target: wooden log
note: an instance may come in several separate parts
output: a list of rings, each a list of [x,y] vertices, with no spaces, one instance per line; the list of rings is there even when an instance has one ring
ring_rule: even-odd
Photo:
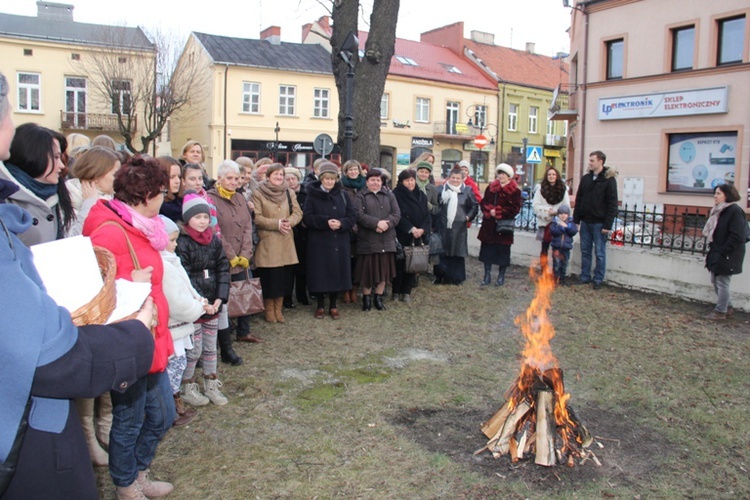
[[[517,444],[515,451],[511,450],[512,458],[517,459],[523,459],[527,444],[528,439],[531,432],[531,427],[532,423],[530,419],[527,419],[523,424],[519,430],[514,437],[514,440]]]
[[[517,422],[523,418],[526,413],[530,410],[530,405],[525,401],[523,401],[512,410],[499,430],[490,440],[488,444],[489,450],[497,457],[509,452],[509,442],[515,431]]]
[[[535,457],[535,464],[546,466],[552,466],[556,463],[555,440],[554,393],[550,390],[541,390],[537,392],[536,454]]]
[[[511,410],[509,400],[489,419],[483,423],[482,422],[481,430],[488,438],[492,438],[500,429],[507,418]]]

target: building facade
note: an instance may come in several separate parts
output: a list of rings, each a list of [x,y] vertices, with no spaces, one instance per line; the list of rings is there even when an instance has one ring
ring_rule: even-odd
[[[39,1],[37,17],[0,14],[0,56],[3,62],[2,69],[11,86],[12,119],[16,125],[33,122],[64,134],[81,133],[92,138],[100,134],[107,134],[117,141],[121,141],[115,108],[134,110],[138,114],[137,103],[133,97],[137,93],[132,79],[128,74],[135,60],[153,68],[155,47],[141,29],[80,23],[73,21],[73,5]],[[122,66],[121,76],[105,84],[92,75],[92,67],[96,66],[95,60],[102,52],[117,53],[115,64]],[[99,89],[107,84],[118,92],[106,95]],[[136,122],[135,137],[140,137],[142,126]]]
[[[707,2],[700,0],[591,0],[576,2],[571,13],[570,82],[557,90],[550,112],[552,118],[569,122],[569,174],[573,174],[577,182],[586,170],[589,152],[603,150],[609,163],[619,170],[618,184],[621,200],[629,206],[657,205],[656,210],[682,209],[713,206],[712,192],[718,183],[734,182],[742,197],[741,206],[747,207],[750,167],[750,7],[746,0]]]

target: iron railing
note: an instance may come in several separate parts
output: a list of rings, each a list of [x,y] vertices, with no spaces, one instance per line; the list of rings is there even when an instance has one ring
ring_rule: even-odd
[[[77,113],[61,111],[61,128],[64,130],[88,130],[111,131],[120,131],[117,114],[87,113]],[[133,117],[133,129],[137,130],[137,117]]]
[[[669,210],[659,210],[656,205],[629,206],[624,205],[618,212],[610,234],[610,242],[616,246],[627,246],[691,254],[707,254],[708,246],[702,231],[708,216],[709,209],[698,207],[687,208],[683,207],[675,207]],[[522,231],[537,232],[537,220],[532,208],[532,201],[526,200],[516,218],[516,229]]]

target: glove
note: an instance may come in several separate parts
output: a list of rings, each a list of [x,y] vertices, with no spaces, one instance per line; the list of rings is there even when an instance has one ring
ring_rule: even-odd
[[[233,267],[237,267],[241,265],[241,261],[242,257],[238,256],[230,260],[230,265]]]
[[[250,263],[248,259],[244,257],[241,256],[237,257],[238,261],[239,261],[238,264],[236,264],[244,268],[248,268],[250,265]]]

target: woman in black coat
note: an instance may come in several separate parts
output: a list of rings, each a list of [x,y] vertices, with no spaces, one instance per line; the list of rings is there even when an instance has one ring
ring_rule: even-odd
[[[440,187],[438,194],[440,208],[436,228],[441,237],[445,252],[441,255],[439,264],[434,268],[435,284],[452,284],[459,285],[466,279],[465,266],[465,258],[468,254],[468,236],[467,223],[477,216],[478,208],[478,202],[475,198],[470,188],[463,183],[463,178],[460,167],[452,170],[446,183]]]
[[[730,286],[731,276],[742,273],[748,227],[743,209],[736,203],[740,198],[738,191],[733,185],[723,184],[716,187],[714,191],[714,197],[715,205],[711,211],[703,231],[709,245],[709,251],[706,257],[706,268],[710,271],[711,280],[718,297],[717,305],[714,310],[705,317],[710,320],[723,320],[733,313],[730,292]]]
[[[410,246],[414,244],[428,244],[429,240],[431,224],[431,218],[426,194],[416,187],[416,172],[410,168],[401,172],[398,177],[398,183],[393,193],[398,203],[401,214],[401,218],[396,228],[396,237],[403,246]],[[411,292],[416,282],[416,275],[412,273],[405,273],[405,260],[396,260],[396,276],[393,281],[392,288],[393,300],[399,298],[404,302],[411,302]]]
[[[307,246],[307,287],[317,300],[316,319],[322,319],[325,313],[324,304],[325,294],[329,294],[329,313],[333,319],[338,319],[340,315],[337,306],[338,293],[352,289],[350,258],[351,253],[350,242],[350,231],[356,222],[356,212],[349,198],[342,190],[336,165],[330,162],[326,162],[320,165],[319,180],[307,184],[307,196],[303,209],[303,222],[307,228],[308,235]]]

